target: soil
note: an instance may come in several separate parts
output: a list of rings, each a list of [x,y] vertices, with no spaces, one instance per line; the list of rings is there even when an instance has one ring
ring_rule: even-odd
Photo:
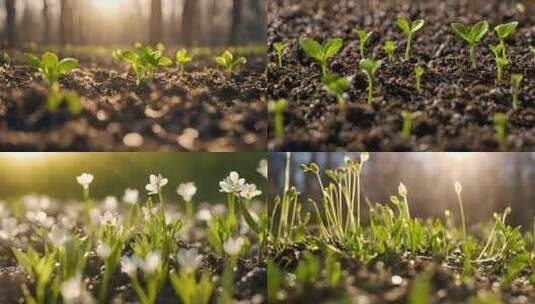
[[[272,123],[270,119],[269,149],[284,151],[314,150],[330,151],[341,150],[364,151],[526,151],[535,149],[535,57],[528,48],[535,45],[535,3],[524,0],[523,12],[516,7],[517,1],[485,0],[462,1],[452,0],[411,1],[407,0],[373,1],[331,0],[288,1],[284,0],[269,0],[268,41],[270,48],[268,63],[268,97],[275,100],[282,98],[290,101],[285,114],[285,139],[275,140]],[[337,75],[355,76],[348,95],[346,113],[339,113],[335,98],[322,89],[320,67],[301,50],[298,39],[305,36],[321,41],[336,37],[344,39],[344,49],[330,61],[330,70]],[[507,41],[511,64],[506,68],[503,82],[497,84],[494,58],[487,45],[498,43],[493,27],[498,24],[518,20],[519,28]],[[365,76],[359,71],[358,64],[360,60],[358,36],[351,31],[357,28],[375,32],[367,45],[367,57],[384,60],[383,65],[376,74],[374,100],[370,106],[367,102],[367,84]],[[470,68],[467,44],[454,34],[450,26],[452,22],[474,23],[486,19],[492,28],[476,50],[478,67],[474,70]],[[398,16],[404,16],[413,20],[420,18],[425,19],[425,27],[415,34],[410,61],[402,61],[406,39],[395,23]],[[519,96],[521,107],[513,111],[509,77],[510,73],[522,73],[524,77]],[[494,113],[505,113],[507,118],[507,136],[504,144],[499,144],[495,137],[493,118]],[[405,110],[415,114],[411,138],[400,137],[402,122],[401,113]],[[389,65],[382,47],[387,38],[397,43],[394,63]],[[422,90],[419,94],[415,88],[414,68],[418,63],[427,67],[422,82]],[[283,67],[278,69],[273,45],[276,41],[289,44],[283,55]]]
[[[341,266],[347,277],[338,288],[331,287],[324,277],[318,280],[303,293],[299,293],[295,288],[285,288],[286,298],[280,303],[367,303],[371,304],[388,303],[408,303],[409,295],[415,278],[425,272],[430,274],[431,295],[432,303],[466,303],[485,291],[499,294],[503,303],[533,303],[535,299],[535,286],[531,285],[527,279],[530,274],[523,272],[509,284],[501,284],[498,276],[490,271],[478,271],[468,280],[462,280],[462,261],[451,260],[441,263],[427,256],[412,256],[408,254],[403,256],[380,256],[366,265],[354,259],[347,257],[339,259]],[[303,244],[297,244],[280,252],[272,252],[271,257],[282,270],[293,273],[307,246]],[[323,265],[324,259],[320,252],[314,252]],[[401,282],[396,282],[399,278],[393,279],[394,276],[400,276]],[[476,302],[480,303],[495,303],[493,302]]]
[[[196,56],[193,64],[186,66],[186,72],[180,75],[175,67],[158,70],[153,80],[144,81],[138,86],[127,65],[112,61],[110,53],[59,51],[60,58],[73,57],[78,58],[80,68],[60,78],[61,89],[76,91],[82,98],[82,112],[78,115],[70,115],[64,108],[54,114],[47,111],[44,105],[48,94],[48,87],[33,68],[26,64],[20,50],[7,50],[12,58],[12,65],[0,68],[0,151],[148,151],[162,150],[185,151],[253,151],[265,149],[267,132],[265,92],[265,56],[254,53],[247,55],[248,64],[229,76],[215,67],[210,55]]]

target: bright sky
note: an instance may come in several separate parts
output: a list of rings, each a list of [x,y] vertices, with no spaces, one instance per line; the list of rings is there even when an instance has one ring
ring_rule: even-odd
[[[115,9],[119,7],[124,0],[93,0],[95,7],[99,9]]]

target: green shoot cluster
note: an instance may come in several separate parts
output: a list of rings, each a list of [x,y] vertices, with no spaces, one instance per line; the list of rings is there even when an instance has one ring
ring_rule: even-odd
[[[177,51],[175,55],[176,62],[179,72],[179,73],[183,73],[185,65],[193,60],[193,56],[189,55],[187,50],[185,49],[181,49]]]
[[[334,39],[330,39],[323,43],[323,45],[316,41],[312,39],[308,38],[303,38],[300,40],[300,44],[305,53],[310,57],[316,60],[320,64],[322,72],[323,77],[328,76],[329,73],[328,64],[329,59],[339,53],[343,46],[343,40],[339,38]]]
[[[58,80],[60,76],[64,75],[69,73],[77,67],[78,63],[76,59],[69,58],[65,58],[60,61],[57,55],[51,52],[46,52],[41,59],[34,55],[26,52],[25,56],[28,63],[33,67],[39,70],[42,77],[47,83],[50,86]]]
[[[221,56],[215,57],[214,56],[214,61],[220,66],[224,69],[224,71],[230,74],[240,65],[248,63],[245,57],[235,57],[231,52],[227,50]]]
[[[166,48],[161,44],[157,45],[156,49],[154,49],[150,46],[144,45],[136,42],[134,51],[125,51],[117,50],[112,53],[115,59],[124,61],[131,65],[135,75],[137,84],[139,84],[144,79],[148,78],[153,79],[155,71],[159,67],[172,65],[172,60],[168,57],[163,56],[163,52]]]

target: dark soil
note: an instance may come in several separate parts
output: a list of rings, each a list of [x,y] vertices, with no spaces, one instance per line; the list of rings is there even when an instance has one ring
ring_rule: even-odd
[[[528,1],[476,0],[468,1],[447,0],[419,1],[400,0],[382,1],[324,0],[291,1],[269,0],[268,38],[270,49],[268,71],[268,95],[270,99],[284,98],[290,101],[285,117],[285,137],[283,141],[276,140],[272,131],[268,148],[274,150],[312,150],[332,151],[336,150],[373,151],[456,151],[533,150],[535,146],[535,57],[528,48],[535,45],[535,3]],[[349,94],[347,112],[339,113],[335,98],[322,89],[320,66],[306,56],[299,46],[299,38],[307,36],[320,41],[335,37],[344,38],[344,49],[330,61],[330,70],[334,73],[354,77]],[[351,32],[356,28],[375,32],[367,45],[367,56],[385,61],[376,74],[375,98],[372,105],[367,104],[366,79],[357,66],[360,59],[357,35]],[[498,43],[493,29],[495,25],[516,20],[520,23],[518,30],[507,41],[511,64],[506,69],[503,83],[497,84],[494,58],[487,45]],[[491,27],[488,34],[476,49],[478,66],[475,70],[470,68],[466,43],[453,33],[450,26],[452,22],[474,23],[486,19]],[[424,28],[415,34],[410,61],[402,61],[406,39],[395,23],[399,15],[412,19],[423,18],[426,22]],[[510,73],[522,73],[524,77],[520,94],[521,108],[513,111],[509,77]],[[508,122],[506,142],[501,146],[495,138],[493,115],[500,112],[506,114]],[[405,110],[415,113],[412,137],[403,140],[400,135],[402,123],[401,114]],[[394,40],[397,45],[394,64],[389,65],[382,47],[386,39]],[[289,44],[283,56],[283,69],[276,66],[276,55],[271,46],[278,41]],[[414,68],[416,64],[424,65],[427,71],[422,81],[422,93],[415,91]],[[524,2],[525,13],[515,7],[518,2]]]
[[[357,260],[347,257],[339,259],[342,269],[345,273],[346,277],[338,288],[331,287],[325,277],[316,282],[303,293],[299,293],[295,288],[285,288],[286,298],[279,303],[367,303],[371,304],[394,303],[408,303],[409,295],[415,279],[424,272],[430,274],[431,295],[432,303],[467,303],[485,291],[499,295],[503,303],[533,303],[535,299],[535,286],[531,285],[527,279],[529,273],[523,272],[509,284],[500,283],[499,277],[491,271],[478,271],[467,279],[462,279],[462,261],[451,260],[440,263],[432,258],[424,256],[412,256],[408,254],[404,256],[388,256],[378,257],[366,265]],[[278,253],[272,252],[271,256],[281,269],[293,273],[306,248],[302,243]],[[317,252],[314,254],[324,263],[321,253]],[[395,282],[400,279],[393,279],[394,275],[402,278],[401,282]],[[475,302],[479,303],[495,303],[493,302]]]
[[[120,151],[170,150],[195,151],[253,151],[265,149],[267,132],[265,92],[265,57],[255,54],[247,55],[249,63],[230,76],[215,68],[210,56],[201,56],[194,58],[194,63],[188,66],[182,77],[174,67],[157,72],[153,81],[147,80],[137,86],[133,75],[124,64],[112,61],[107,52],[100,56],[93,54],[75,54],[60,51],[60,58],[72,56],[80,60],[80,68],[60,79],[62,89],[76,91],[82,98],[83,112],[79,115],[73,116],[62,110],[52,114],[44,106],[48,93],[48,87],[41,79],[36,70],[31,68],[24,62],[21,52],[8,50],[14,61],[12,65],[0,69],[0,151]]]

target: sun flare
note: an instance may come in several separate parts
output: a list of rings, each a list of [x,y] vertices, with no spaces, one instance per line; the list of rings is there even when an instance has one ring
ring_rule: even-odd
[[[123,0],[94,0],[93,3],[96,8],[104,10],[108,10],[115,9],[119,7]]]
[[[33,152],[6,152],[4,153],[0,153],[0,156],[6,157],[15,160],[25,161],[26,160],[35,160],[40,159],[46,156],[54,154],[54,153]]]

